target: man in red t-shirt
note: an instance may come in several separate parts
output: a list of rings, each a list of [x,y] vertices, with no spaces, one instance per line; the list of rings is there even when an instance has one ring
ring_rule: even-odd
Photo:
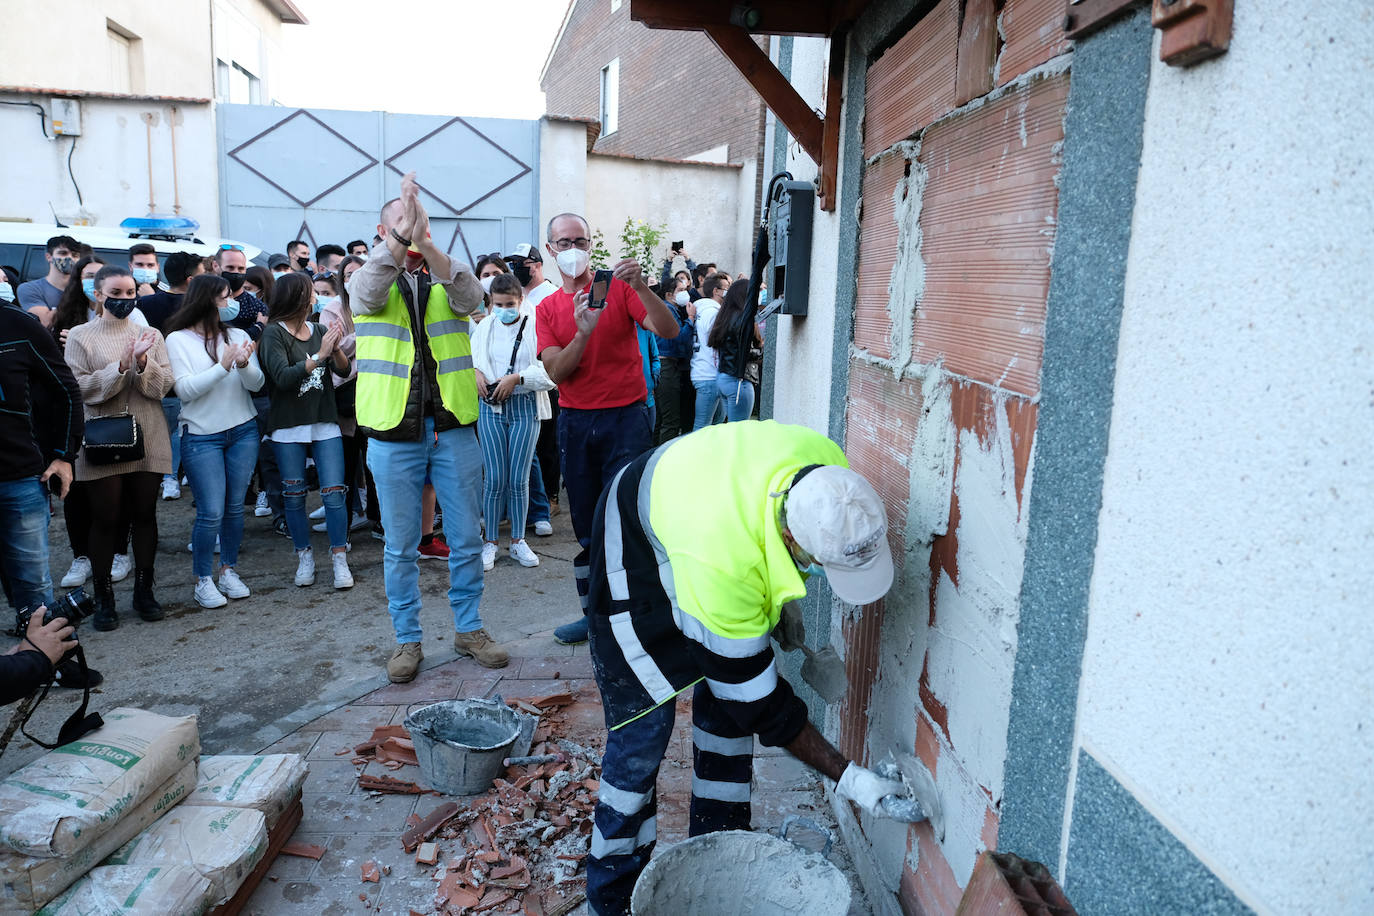
[[[575,582],[585,615],[587,604],[589,549],[594,514],[601,492],[619,470],[652,446],[652,426],[637,334],[637,325],[663,337],[676,337],[681,328],[664,301],[652,291],[637,260],[627,259],[616,263],[604,307],[589,301],[592,276],[590,265],[591,231],[584,217],[566,212],[550,220],[546,247],[558,265],[563,287],[545,297],[536,308],[536,336],[539,355],[550,377],[559,387],[558,435],[561,464],[573,527],[581,548],[574,561]],[[554,638],[565,645],[587,641],[586,616],[556,629]]]

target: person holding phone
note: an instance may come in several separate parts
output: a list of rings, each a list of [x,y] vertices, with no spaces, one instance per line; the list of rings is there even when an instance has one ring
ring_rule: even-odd
[[[555,641],[569,645],[587,641],[586,605],[590,544],[597,499],[612,477],[623,467],[652,446],[652,423],[646,402],[647,390],[637,332],[640,326],[662,337],[675,337],[680,329],[668,306],[651,288],[637,259],[623,259],[603,278],[605,297],[595,290],[590,262],[591,230],[581,215],[566,213],[553,217],[548,226],[547,252],[556,260],[563,287],[547,296],[537,308],[536,336],[545,368],[560,392],[559,446],[572,523],[581,548],[574,561],[574,574],[584,616],[555,630]]]
[[[136,304],[136,284],[129,269],[107,264],[93,278],[99,317],[71,329],[66,342],[65,357],[80,387],[85,403],[86,419],[131,415],[140,428],[144,456],[134,461],[95,464],[84,449],[76,461],[76,479],[86,487],[91,507],[90,557],[95,588],[94,628],[113,631],[119,624],[111,575],[115,539],[123,514],[130,518],[135,571],[133,608],[144,621],[162,620],[164,612],[154,595],[154,564],[157,546],[156,510],[161,480],[171,469],[170,442],[161,400],[173,386],[173,375],[162,334],[130,320]]]
[[[345,506],[344,453],[333,386],[334,374],[348,376],[352,362],[338,346],[344,331],[338,324],[328,329],[309,320],[316,300],[310,277],[295,271],[275,281],[269,307],[269,322],[261,338],[260,357],[270,404],[268,433],[280,472],[287,524],[299,560],[294,583],[303,588],[315,582],[315,563],[310,541],[310,525],[305,508],[307,489],[305,469],[307,450],[312,454],[317,469],[330,544],[334,588],[351,588],[354,583],[347,561],[348,514]]]

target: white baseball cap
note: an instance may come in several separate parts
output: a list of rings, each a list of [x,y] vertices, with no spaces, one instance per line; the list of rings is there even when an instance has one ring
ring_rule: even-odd
[[[536,247],[528,243],[520,243],[515,246],[514,251],[504,257],[504,260],[509,261],[529,259],[542,263],[542,256]]]
[[[888,542],[885,507],[871,484],[856,472],[840,466],[826,465],[811,470],[790,488],[786,503],[787,526],[796,542],[821,565],[834,592],[848,604],[863,605],[877,601],[889,591],[894,579],[894,567]]]

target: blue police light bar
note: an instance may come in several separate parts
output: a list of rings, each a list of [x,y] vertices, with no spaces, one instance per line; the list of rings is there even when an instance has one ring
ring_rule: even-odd
[[[150,214],[144,217],[132,217],[121,220],[120,227],[128,232],[130,236],[153,237],[179,239],[192,237],[200,226],[199,222],[187,217]]]

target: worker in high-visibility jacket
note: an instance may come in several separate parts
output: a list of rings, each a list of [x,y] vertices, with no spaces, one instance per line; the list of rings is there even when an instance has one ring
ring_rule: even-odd
[[[483,462],[475,431],[479,401],[470,348],[471,314],[484,303],[483,289],[468,265],[452,259],[429,239],[429,218],[420,200],[413,172],[403,177],[400,196],[383,206],[377,231],[382,240],[348,282],[347,291],[356,329],[356,419],[360,435],[368,436],[367,463],[373,477],[385,536],[384,581],[397,643],[385,669],[394,684],[414,680],[422,658],[418,567],[423,486],[431,479],[443,510],[449,550],[449,599],[455,623],[454,650],[490,668],[507,665],[508,652],[490,638],[482,624],[479,605],[483,590],[479,506]]]
[[[807,577],[824,574],[840,599],[859,606],[882,598],[894,578],[884,507],[871,485],[849,467],[838,445],[810,429],[765,420],[711,426],[672,441],[630,463],[611,481],[598,504],[591,550],[589,621],[591,653],[609,728],[587,869],[589,902],[594,912],[608,916],[626,913],[635,881],[649,860],[656,838],[656,775],[674,728],[675,696],[693,685],[694,776],[690,812],[690,835],[750,827],[750,787],[755,734],[766,746],[781,746],[838,783],[836,793],[879,815],[884,796],[905,794],[904,786],[847,761],[807,720],[807,708],[777,671],[769,638],[787,604],[805,595]]]

